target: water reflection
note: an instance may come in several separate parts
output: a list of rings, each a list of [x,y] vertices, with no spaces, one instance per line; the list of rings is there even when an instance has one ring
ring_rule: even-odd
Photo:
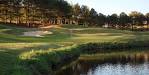
[[[126,55],[110,56],[110,57],[98,60],[92,60],[88,61],[84,60],[80,60],[74,65],[68,68],[57,73],[56,75],[149,75],[149,54],[147,53],[135,53],[137,54],[130,55]]]

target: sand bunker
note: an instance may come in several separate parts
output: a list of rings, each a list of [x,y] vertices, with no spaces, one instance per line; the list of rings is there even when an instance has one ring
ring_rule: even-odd
[[[53,32],[47,31],[30,31],[28,32],[24,32],[23,36],[27,36],[38,37],[44,37],[44,35],[51,34],[53,34]]]

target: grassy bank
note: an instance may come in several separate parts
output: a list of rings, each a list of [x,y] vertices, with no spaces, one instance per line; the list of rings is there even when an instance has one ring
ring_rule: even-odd
[[[132,49],[128,50],[124,51],[126,50],[121,51],[109,52],[100,53],[90,54],[82,54],[79,58],[79,60],[83,61],[87,61],[102,60],[106,60],[106,58],[108,62],[108,58],[109,59],[113,60],[110,58],[117,58],[124,57],[124,60],[126,58],[133,57],[134,59],[131,59],[135,61],[135,58],[135,57],[140,56],[144,57],[146,55],[148,57],[149,50],[147,49],[149,48],[140,48],[138,49]],[[149,58],[145,58],[147,59]]]
[[[54,51],[48,50],[50,51],[33,51],[25,53],[20,56],[20,58],[23,63],[24,64],[28,66],[30,66],[30,71],[36,74],[42,74],[44,75],[51,74],[58,69],[59,69],[67,63],[70,62],[74,61],[72,60],[77,58],[82,54],[84,54],[103,53],[120,52],[123,51],[133,51],[130,49],[137,48],[148,48],[149,46],[148,47],[149,42],[145,42],[137,41],[138,42],[133,41],[135,42],[119,43],[91,43],[83,44],[76,46],[76,45],[74,46],[61,49],[58,49]]]
[[[52,51],[53,50],[43,51],[33,51],[25,53],[24,53],[20,56],[21,62],[22,63],[26,65],[26,66],[30,66],[28,68],[32,69],[31,70],[30,72],[34,72],[32,73],[39,75],[44,75],[53,74],[53,72],[57,70],[58,69],[59,69],[66,64],[72,61],[73,61],[79,57],[81,52],[80,51],[77,46],[74,46],[70,47],[62,48]]]
[[[64,47],[72,45],[72,43],[52,43],[54,44],[48,43],[0,43],[0,62],[1,60],[0,65],[0,75],[23,75],[23,74],[24,73],[16,74],[11,73],[14,72],[23,72],[19,70],[16,70],[21,67],[23,64],[22,65],[18,64],[20,63],[20,59],[19,58],[20,54],[32,51],[32,50],[34,51],[38,51],[40,50],[45,51],[50,49],[54,50],[58,48]],[[29,74],[24,74],[24,75],[28,75]]]
[[[107,29],[95,27],[89,28],[75,25],[75,26],[71,25],[67,25],[63,26],[56,28],[45,29],[51,32],[53,32],[53,34],[49,34],[44,36],[45,37],[40,37],[22,36],[24,32],[41,30],[42,29],[26,28],[22,28],[14,26],[8,25],[0,25],[0,71],[0,75],[32,75],[32,71],[35,72],[40,73],[40,70],[32,69],[34,67],[43,67],[45,66],[41,65],[43,63],[49,65],[48,69],[53,69],[49,71],[54,71],[61,66],[65,64],[64,63],[58,63],[64,61],[62,59],[72,56],[72,57],[68,59],[76,59],[80,54],[85,53],[93,53],[93,54],[97,52],[115,52],[118,48],[118,51],[123,50],[130,49],[134,47],[137,48],[143,47],[147,47],[149,39],[149,32],[136,32],[124,30]],[[52,64],[49,62],[54,62],[61,64],[59,67],[51,67]],[[44,68],[43,73],[47,73],[46,70],[48,68]],[[72,45],[75,45],[75,47],[71,48]],[[69,47],[70,48],[65,49],[65,47]],[[57,61],[53,60],[57,58]],[[37,64],[42,66],[36,66]],[[64,49],[59,49],[59,48],[63,48]]]

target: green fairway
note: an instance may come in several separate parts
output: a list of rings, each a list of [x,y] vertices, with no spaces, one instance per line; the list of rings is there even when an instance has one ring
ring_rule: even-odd
[[[38,37],[26,36],[22,36],[23,34],[23,32],[31,31],[35,31],[40,30],[42,29],[33,29],[21,28],[17,28],[8,26],[0,25],[0,43],[40,43],[47,42],[45,43],[60,42],[67,42],[76,43],[93,42],[101,42],[124,41],[136,40],[141,41],[149,40],[148,37],[149,32],[135,32],[124,30],[107,29],[101,28],[76,28],[72,26],[72,28],[65,28],[63,27],[68,27],[66,26],[59,28],[52,28],[47,30],[51,32],[54,34],[48,34],[43,37]]]
[[[3,75],[7,73],[11,70],[14,69],[15,65],[18,64],[18,56],[23,53],[26,52],[34,50],[44,50],[55,49],[70,46],[76,44],[80,44],[90,42],[119,42],[138,41],[149,41],[149,32],[135,32],[124,30],[107,29],[101,28],[91,28],[81,27],[71,26],[71,28],[70,30],[70,26],[62,26],[58,28],[52,28],[47,30],[54,33],[53,34],[49,34],[44,36],[45,37],[40,37],[22,36],[24,31],[25,32],[30,31],[43,30],[41,29],[31,29],[15,27],[0,25],[0,64],[0,75]]]

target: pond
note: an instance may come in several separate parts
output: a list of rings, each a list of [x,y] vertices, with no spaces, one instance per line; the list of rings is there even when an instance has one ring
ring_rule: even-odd
[[[143,52],[131,53],[127,52],[129,53],[122,53],[108,54],[110,55],[106,54],[105,55],[105,56],[98,54],[97,55],[85,56],[77,61],[76,63],[71,66],[69,66],[69,67],[58,72],[57,73],[56,75],[149,75],[149,52]],[[95,59],[89,59],[91,58],[97,58]]]

